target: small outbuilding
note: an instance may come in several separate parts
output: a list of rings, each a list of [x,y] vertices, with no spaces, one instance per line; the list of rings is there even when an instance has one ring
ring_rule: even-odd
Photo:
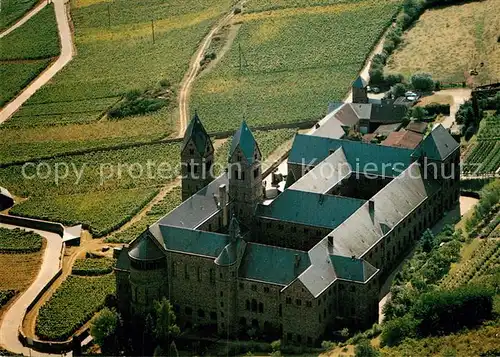
[[[8,190],[2,187],[0,187],[0,211],[7,209],[13,206],[14,204],[14,199],[13,197]]]

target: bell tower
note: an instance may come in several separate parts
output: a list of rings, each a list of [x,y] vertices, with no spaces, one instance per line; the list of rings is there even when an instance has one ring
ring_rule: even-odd
[[[262,156],[259,147],[245,121],[241,125],[233,138],[228,160],[229,192],[230,199],[233,203],[233,212],[240,222],[248,227],[251,226],[256,205],[263,201],[263,192],[261,162]]]
[[[367,87],[367,82],[360,76],[358,76],[356,80],[352,83],[352,102],[355,103],[369,103]]]
[[[196,111],[186,130],[181,149],[181,163],[182,185],[182,201],[186,200],[198,191],[209,184],[213,180],[212,169],[214,150],[211,140],[200,120]]]

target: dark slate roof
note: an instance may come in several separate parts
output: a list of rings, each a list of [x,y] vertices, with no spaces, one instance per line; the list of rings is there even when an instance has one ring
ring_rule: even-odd
[[[245,121],[243,121],[239,129],[238,129],[233,137],[229,153],[230,157],[234,152],[239,145],[239,147],[243,154],[246,158],[249,164],[252,164],[254,159],[254,153],[256,146],[258,147],[253,135],[251,131],[248,127]]]
[[[352,172],[352,170],[346,158],[342,148],[338,148],[335,152],[330,155],[323,161],[303,176],[298,180],[288,187],[293,190],[312,192],[324,194],[326,193]]]
[[[156,223],[151,229],[159,243],[168,251],[174,251],[216,258],[230,241],[229,236],[225,234],[220,234],[211,232],[167,226]]]
[[[367,82],[365,79],[360,76],[359,75],[353,83],[352,82],[352,87],[359,88],[366,88],[368,83]]]
[[[143,261],[160,259],[164,257],[164,253],[163,252],[154,241],[155,237],[147,230],[134,241],[129,249],[129,256],[134,259]]]
[[[406,130],[407,130],[423,134],[426,132],[427,128],[427,124],[426,122],[422,122],[412,121],[406,126]]]
[[[432,131],[428,134],[415,151],[414,156],[417,157],[425,156],[432,160],[436,160],[440,161],[445,159],[459,147],[459,145],[447,130],[440,124],[436,125]]]
[[[202,155],[207,151],[207,145],[211,145],[210,137],[206,131],[199,118],[197,113],[195,113],[187,128],[185,132],[182,146],[181,151],[183,151],[188,143],[192,139],[199,154]]]
[[[299,224],[316,227],[330,228],[331,229],[335,228],[360,207],[364,204],[365,201],[357,199],[345,197],[320,194],[316,193],[287,189],[268,205],[261,204],[257,206],[256,215],[265,218],[275,219],[281,221],[293,222]]]
[[[309,256],[307,252],[253,243],[248,243],[246,247],[245,254],[240,265],[239,274],[240,277],[254,280],[263,281],[285,286],[289,284],[305,270],[310,264]],[[300,258],[298,267],[295,267],[296,254]]]
[[[334,240],[333,254],[337,255],[361,257],[367,250],[394,227],[425,200],[439,190],[439,183],[431,179],[423,179],[420,165],[416,162],[408,167],[402,174],[395,178],[370,199],[374,202],[374,214],[370,215],[368,202],[361,207],[330,233]]]
[[[341,147],[353,171],[384,175],[390,177],[395,177],[411,164],[411,158],[412,150],[401,148],[389,147],[355,141],[326,138],[309,135],[296,134],[288,160],[289,163],[301,164],[304,162],[313,166],[317,165],[327,157],[334,151]],[[376,168],[371,164],[375,164]]]
[[[374,134],[377,134],[386,136],[393,132],[397,131],[401,128],[402,124],[402,122],[396,122],[398,123],[384,124],[379,126],[374,132]]]
[[[367,262],[361,259],[349,257],[334,255],[330,255],[330,259],[334,268],[336,274],[338,278],[360,282],[365,282],[375,273],[377,269]]]
[[[160,219],[159,224],[185,228],[191,228],[195,229],[207,219],[220,210],[217,200],[215,196],[218,196],[220,185],[225,184],[227,189],[229,184],[227,174],[224,173],[181,204],[167,215]]]
[[[116,263],[115,268],[119,270],[129,271],[130,269],[130,260],[128,256],[128,249],[124,247],[122,247],[118,255]]]
[[[389,103],[383,103],[379,105],[375,104],[371,104],[370,122],[377,123],[390,123],[401,122],[407,113],[408,109],[405,105],[396,105]]]

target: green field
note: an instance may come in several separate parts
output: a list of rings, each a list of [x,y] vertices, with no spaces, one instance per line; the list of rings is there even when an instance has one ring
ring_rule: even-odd
[[[399,7],[399,1],[364,0],[331,5],[284,9],[268,12],[259,12],[240,15],[234,21],[242,23],[232,47],[214,68],[202,76],[196,83],[190,106],[204,113],[204,123],[208,131],[234,129],[245,116],[250,126],[288,122],[296,122],[319,119],[325,115],[328,102],[343,99],[369,53]]]
[[[477,141],[472,144],[473,148],[467,156],[464,163],[463,171],[468,174],[476,174],[495,173],[500,167],[500,115],[495,116],[491,115],[483,119],[480,125],[480,129],[477,135]]]
[[[0,228],[0,253],[30,253],[40,251],[42,244],[42,237],[38,234],[32,232],[28,232],[20,229],[12,229]]]
[[[18,19],[22,17],[33,5],[37,3],[37,0],[2,0],[2,16],[0,16],[0,31],[2,31],[8,27],[12,24]]]
[[[31,59],[43,59],[56,56],[60,53],[59,44],[59,40],[54,9],[53,6],[47,6],[38,13],[21,27],[15,30],[8,35],[0,39],[0,61],[10,60]]]
[[[115,281],[113,273],[103,276],[93,277],[69,276],[46,303],[41,307],[36,323],[36,334],[43,339],[54,340],[64,340],[68,338],[80,327],[86,322],[99,310],[104,306],[105,299],[108,294],[114,294],[115,288]]]
[[[6,36],[0,39],[0,78],[2,78],[2,86],[0,86],[0,107],[16,96],[22,89],[34,79],[48,66],[51,58],[59,54],[59,39],[53,6],[47,6],[38,13],[21,27],[15,30]],[[15,5],[11,2],[7,2],[7,9]],[[3,3],[2,5],[2,15],[4,11]]]
[[[129,220],[156,195],[158,191],[153,188],[140,188],[142,189],[119,190],[114,190],[99,192],[89,192],[84,194],[64,195],[40,197],[33,197],[9,210],[11,214],[28,217],[60,222],[66,225],[84,224],[90,231],[94,237],[101,237],[118,228]]]
[[[72,275],[82,275],[87,276],[102,275],[107,274],[112,272],[113,265],[115,264],[115,260],[111,258],[103,257],[97,258],[90,258],[80,259],[76,260],[72,268]]]
[[[27,63],[0,63],[0,76],[2,79],[2,86],[0,86],[0,107],[2,106],[10,100],[28,84],[34,79],[46,68],[50,61],[48,60],[40,60]],[[0,128],[0,134],[2,131]]]

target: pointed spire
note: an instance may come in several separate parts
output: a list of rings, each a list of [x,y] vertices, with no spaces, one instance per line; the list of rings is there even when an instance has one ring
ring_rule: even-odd
[[[181,151],[183,151],[191,139],[192,139],[195,145],[198,152],[202,155],[204,154],[207,146],[207,141],[210,141],[210,138],[203,125],[198,115],[198,111],[196,110],[185,132],[183,143]]]
[[[257,144],[253,135],[245,120],[243,120],[241,126],[236,132],[233,138],[229,155],[230,156],[232,155],[238,146],[239,146],[243,154],[246,158],[249,164],[252,164],[254,160],[254,155],[255,147]]]

